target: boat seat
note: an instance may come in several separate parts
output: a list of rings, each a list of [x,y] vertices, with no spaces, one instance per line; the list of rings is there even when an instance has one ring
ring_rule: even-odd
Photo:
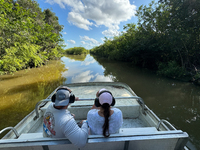
[[[131,135],[135,134],[144,133],[148,134],[149,133],[154,133],[159,131],[154,127],[139,127],[137,128],[120,128],[120,129],[119,133],[122,134],[133,134]]]
[[[31,149],[57,149],[64,149],[83,150],[94,149],[94,147],[99,150],[103,149],[107,150],[114,149],[120,150],[126,148],[127,150],[138,149],[143,149],[148,150],[149,148],[152,149],[164,149],[162,150],[176,149],[176,144],[179,144],[180,138],[184,138],[183,141],[185,144],[187,141],[188,135],[180,130],[164,131],[157,131],[155,127],[148,127],[140,128],[142,127],[138,128],[121,128],[119,133],[115,134],[111,134],[109,138],[102,137],[104,136],[102,135],[89,135],[87,142],[87,143],[84,148],[79,149],[72,144],[71,143],[67,138],[43,138],[42,133],[43,132],[37,133],[31,133],[23,134],[17,139],[6,141],[7,143],[12,141],[12,142],[20,148],[16,148],[18,149],[28,149],[27,146]]]
[[[118,108],[122,111],[123,117],[124,118],[128,119],[129,118],[133,119],[138,117],[140,112],[140,106],[137,101],[136,99],[117,99],[114,107]],[[75,114],[77,120],[81,120],[86,118],[87,116],[88,111],[89,111],[94,103],[94,101],[76,101],[75,103],[71,104],[68,108],[68,109],[70,112]]]
[[[34,139],[43,138],[43,133],[41,132],[37,133],[24,133],[20,135],[18,139]]]
[[[114,137],[129,136],[144,135],[145,133],[145,135],[157,133],[160,132],[154,127],[142,127],[138,128],[120,128],[119,133],[109,135],[111,136],[109,137]],[[103,137],[103,135],[89,135],[89,138],[96,138]]]
[[[141,128],[120,128],[119,133],[109,135],[111,136],[109,137],[115,137],[126,136],[130,136],[141,135],[145,134],[146,135],[155,133],[160,132],[154,127],[143,127]],[[25,133],[21,134],[19,138],[17,139],[39,139],[43,138],[43,133],[41,132],[37,133]],[[89,137],[87,138],[91,139],[96,138],[100,138],[104,136],[102,135],[89,135]]]

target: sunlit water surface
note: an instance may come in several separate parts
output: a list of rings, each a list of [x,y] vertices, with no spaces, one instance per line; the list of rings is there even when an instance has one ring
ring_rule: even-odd
[[[15,73],[15,75],[6,75],[0,76],[0,121],[0,130],[8,126],[14,126],[24,117],[33,110],[37,102],[45,98],[57,87],[62,84],[68,83],[109,81],[110,82],[114,81],[123,82],[130,86],[138,96],[142,97],[148,107],[156,113],[160,119],[166,119],[177,128],[187,132],[190,136],[189,146],[194,150],[200,149],[200,129],[199,131],[200,123],[200,86],[196,86],[190,83],[160,77],[145,69],[142,69],[130,66],[130,64],[123,62],[107,61],[109,60],[96,58],[89,55],[86,56],[82,55],[72,56],[62,57],[61,60],[55,61],[51,61],[45,66],[39,68],[29,69]]]

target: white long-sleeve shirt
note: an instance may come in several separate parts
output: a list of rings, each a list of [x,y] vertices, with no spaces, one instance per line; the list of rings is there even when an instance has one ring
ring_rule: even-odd
[[[68,138],[72,143],[78,147],[82,147],[86,144],[88,136],[88,126],[86,122],[84,123],[83,124],[81,128],[79,127],[70,112],[66,109],[58,109],[60,110],[53,108],[53,103],[51,104],[50,104],[46,111],[44,115],[43,126],[43,135],[44,137],[61,138]]]
[[[87,117],[88,124],[90,128],[90,134],[102,135],[103,133],[103,129],[102,127],[104,123],[105,119],[105,118],[100,116],[98,113],[99,109],[92,109],[88,112]],[[123,122],[123,118],[121,110],[117,108],[111,108],[114,112],[109,118],[109,133],[111,134],[118,133],[120,128],[121,127]]]

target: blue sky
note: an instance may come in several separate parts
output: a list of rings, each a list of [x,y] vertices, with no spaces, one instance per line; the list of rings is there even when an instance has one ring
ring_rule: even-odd
[[[51,9],[52,13],[53,11],[59,19],[59,24],[64,26],[62,33],[64,41],[66,45],[65,49],[73,47],[77,47],[81,46],[87,48],[85,49],[90,49],[103,43],[104,37],[111,38],[114,36],[118,36],[123,30],[123,26],[129,23],[137,23],[137,18],[135,15],[137,9],[142,5],[147,5],[153,0],[133,0],[135,1],[129,0],[37,0],[42,10],[47,9]]]

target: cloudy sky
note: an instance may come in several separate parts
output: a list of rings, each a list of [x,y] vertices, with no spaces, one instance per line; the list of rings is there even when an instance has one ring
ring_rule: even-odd
[[[66,45],[67,45],[66,49],[68,48],[81,46],[87,48],[85,49],[90,49],[103,43],[105,37],[110,38],[114,36],[118,36],[123,30],[123,26],[129,23],[136,23],[138,18],[134,15],[139,6],[144,5],[148,5],[152,0],[133,0],[135,1],[129,0],[37,0],[42,10],[49,8],[58,16],[60,25],[63,25],[64,27],[62,34]]]

